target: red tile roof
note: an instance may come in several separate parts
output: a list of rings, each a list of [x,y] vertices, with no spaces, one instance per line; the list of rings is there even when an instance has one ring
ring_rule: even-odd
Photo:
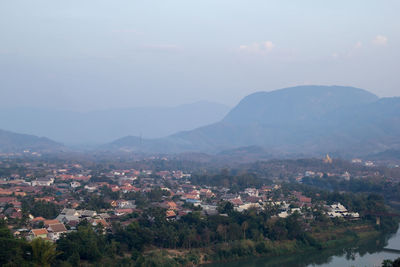
[[[48,233],[47,229],[43,228],[41,229],[33,229],[31,230],[34,235],[36,236],[43,235],[47,235]]]
[[[42,217],[36,217],[32,219],[32,222],[43,221],[47,220],[46,219]]]
[[[177,216],[176,215],[176,213],[172,210],[167,210],[166,213],[166,217],[168,218]]]

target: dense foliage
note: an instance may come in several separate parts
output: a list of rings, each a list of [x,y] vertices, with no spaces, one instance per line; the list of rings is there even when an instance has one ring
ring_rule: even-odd
[[[383,196],[388,200],[400,201],[400,183],[394,183],[390,181],[386,180],[369,178],[363,179],[351,179],[348,181],[334,177],[321,177],[323,178],[315,177],[311,178],[306,176],[303,180],[304,184],[315,186],[324,189],[335,191],[345,191],[357,193],[358,192],[371,192],[379,194]]]
[[[243,173],[234,175],[230,174],[228,170],[224,170],[219,173],[214,175],[205,174],[201,175],[193,175],[190,181],[194,184],[204,185],[204,184],[212,186],[221,186],[229,189],[233,192],[237,192],[245,188],[252,187],[259,187],[264,184],[270,182],[268,180],[259,178],[259,176],[253,173]]]
[[[47,219],[52,219],[56,217],[59,213],[61,209],[58,205],[54,204],[54,203],[41,200],[42,201],[36,201],[32,198],[31,197],[27,197],[22,200],[22,209],[25,213],[29,214],[29,213],[36,217],[43,217]]]
[[[303,210],[304,217],[295,212],[286,218],[273,217],[279,210],[274,206],[265,206],[262,210],[250,209],[241,213],[234,210],[232,204],[221,201],[218,207],[219,212],[227,215],[202,216],[200,211],[195,210],[177,220],[167,220],[165,209],[153,207],[144,209],[142,213],[135,214],[127,226],[115,222],[109,232],[99,226],[93,227],[86,220],[80,223],[76,231],[64,235],[57,241],[56,246],[51,246],[47,243],[29,242],[14,238],[3,222],[0,226],[0,235],[1,243],[0,261],[1,265],[21,266],[35,264],[42,266],[53,263],[61,266],[76,266],[83,263],[104,266],[110,265],[119,266],[154,266],[165,264],[176,266],[200,262],[200,257],[204,261],[207,254],[215,260],[222,260],[245,257],[256,254],[263,255],[278,255],[287,251],[293,251],[303,248],[321,249],[325,246],[320,233],[332,231],[336,227],[350,226],[359,224],[336,219],[331,220],[325,216],[319,206],[314,210]],[[333,193],[302,185],[284,184],[279,193],[286,194],[293,190],[300,190],[317,202],[325,200],[329,203],[340,202],[353,210],[361,213],[363,217],[361,225],[374,225],[375,219],[370,212],[388,212],[380,195]],[[380,225],[375,229],[383,231],[395,230],[397,224],[395,219],[383,217]],[[190,252],[179,256],[172,256],[160,249],[182,249]],[[146,197],[157,199],[166,193],[161,190],[156,189]],[[350,230],[343,233],[350,238],[357,238],[357,233]],[[31,211],[36,206],[47,205],[40,202],[32,202]],[[209,251],[202,256],[198,253],[200,248]],[[284,244],[283,248],[279,248],[274,244]],[[315,218],[309,220],[310,215]],[[326,238],[335,238],[334,235]],[[316,239],[315,234],[320,236]]]

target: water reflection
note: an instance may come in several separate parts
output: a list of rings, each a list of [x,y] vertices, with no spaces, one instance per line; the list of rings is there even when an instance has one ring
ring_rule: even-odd
[[[273,267],[292,266],[298,267],[325,266],[381,266],[381,262],[385,259],[395,259],[400,257],[400,254],[384,251],[385,247],[400,249],[400,232],[399,228],[396,234],[388,236],[383,236],[377,239],[364,240],[351,243],[344,246],[333,249],[307,253],[300,255],[290,255],[268,258],[260,258],[233,262],[229,262],[229,266],[237,267],[242,266],[252,266],[256,267],[267,266]],[[226,262],[225,263],[208,265],[206,266],[217,267],[227,266]]]

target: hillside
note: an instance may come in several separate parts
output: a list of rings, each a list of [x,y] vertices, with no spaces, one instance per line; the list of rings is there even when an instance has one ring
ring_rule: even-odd
[[[180,131],[189,130],[221,120],[228,112],[229,108],[221,104],[203,101],[199,102],[173,107],[143,107],[120,109],[114,109],[84,112],[79,112],[58,110],[34,109],[30,108],[20,109],[6,109],[0,110],[0,128],[16,132],[21,132],[28,133],[40,136],[46,136],[50,138],[70,145],[89,144],[100,144],[112,141],[123,136],[133,135],[140,136],[147,138],[155,138],[164,137]]]
[[[363,155],[382,151],[400,146],[400,98],[380,98],[364,90],[350,87],[332,86],[300,86],[268,92],[259,92],[246,97],[219,122],[190,131],[177,133],[166,138],[141,140],[139,145],[134,138],[126,138],[110,145],[113,149],[120,148],[135,150],[157,152],[172,152],[193,151],[213,153],[243,147],[259,146],[266,150],[266,154],[281,156],[290,154],[319,155],[325,153],[331,153],[342,156]]]
[[[65,149],[63,145],[44,137],[39,137],[32,135],[22,134],[10,132],[8,131],[0,130],[0,153],[18,152],[22,152],[25,150],[29,150],[33,152],[53,152],[60,151]]]
[[[299,124],[323,117],[326,113],[340,109],[374,102],[378,100],[377,96],[361,89],[351,87],[333,86],[300,86],[277,90],[270,92],[260,92],[252,94],[246,97],[234,108],[233,108],[223,120],[223,122],[239,125],[245,125],[257,123],[262,124]]]

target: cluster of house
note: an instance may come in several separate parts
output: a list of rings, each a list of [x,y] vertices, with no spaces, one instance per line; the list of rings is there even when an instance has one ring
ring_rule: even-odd
[[[35,218],[31,221],[35,223],[40,222],[42,223],[43,227],[39,228],[34,228],[30,230],[26,236],[28,240],[31,240],[38,237],[49,240],[54,241],[58,240],[62,234],[67,233],[68,231],[65,225],[58,220],[44,220],[44,218],[40,217],[39,218]],[[23,229],[20,230],[14,233],[14,235],[21,235],[23,231]]]
[[[359,213],[355,212],[349,212],[346,207],[339,203],[334,203],[336,204],[328,205],[326,207],[327,211],[327,215],[331,218],[344,218],[355,219],[359,219],[360,217]]]
[[[363,164],[364,166],[371,167],[375,166],[375,163],[374,162],[369,160],[365,161],[361,160],[363,159],[355,158],[354,160],[353,158],[351,162],[354,164]]]
[[[134,200],[123,200],[123,194],[134,192],[148,193],[155,188],[163,187],[165,180],[178,181],[191,176],[183,171],[166,171],[156,174],[163,179],[148,178],[154,173],[150,170],[144,170],[140,171],[132,169],[124,170],[114,170],[100,175],[114,182],[100,182],[92,181],[90,171],[77,164],[65,164],[62,169],[53,164],[32,164],[27,162],[22,164],[26,170],[24,176],[13,174],[5,178],[0,179],[0,219],[8,220],[8,224],[14,227],[15,234],[29,238],[42,237],[55,241],[63,232],[74,230],[81,220],[86,220],[94,226],[101,225],[104,229],[108,229],[111,221],[119,221],[123,216],[135,212],[141,212],[136,206]],[[44,218],[30,216],[24,228],[15,229],[26,219],[22,210],[21,197],[31,197],[35,201],[41,201],[55,204],[63,208],[59,215],[50,222]],[[112,207],[99,214],[92,210],[83,210],[75,209],[82,205],[83,198],[75,197],[81,193],[101,195],[101,190],[104,186],[109,188],[113,192],[119,192],[122,199],[113,200],[108,198],[103,199]],[[181,210],[181,206],[171,201],[168,207],[168,217],[174,218],[189,213],[190,209]],[[191,195],[193,199],[204,195],[211,197],[209,189]],[[140,182],[136,181],[140,176]]]
[[[7,218],[16,219],[21,219],[23,216],[22,210],[21,203],[16,197],[12,196],[0,196],[0,211],[1,211],[0,215],[0,219],[9,219]]]
[[[309,171],[305,171],[304,174],[298,174],[297,178],[295,179],[300,182],[301,182],[304,177],[312,177],[310,178],[317,177],[321,178],[325,175],[329,177],[339,177],[347,181],[350,180],[351,176],[349,172],[347,171],[346,171],[342,173],[328,173],[318,172],[307,170]]]
[[[0,218],[17,220],[21,220],[23,216],[20,197],[33,196],[35,201],[42,201],[56,204],[63,209],[53,221],[38,217],[29,216],[29,224],[26,229],[18,229],[15,234],[31,238],[40,237],[52,240],[57,240],[61,234],[74,230],[82,220],[86,220],[94,226],[101,225],[106,231],[114,220],[128,225],[134,218],[126,219],[128,214],[142,212],[137,206],[134,200],[129,200],[129,193],[141,192],[146,194],[158,189],[168,192],[160,199],[149,204],[166,209],[167,220],[176,220],[192,211],[196,207],[201,207],[201,212],[205,215],[218,215],[218,205],[221,200],[230,202],[236,211],[241,212],[250,209],[263,209],[267,204],[278,207],[277,217],[284,218],[295,212],[303,213],[304,208],[309,208],[313,206],[311,198],[305,196],[300,192],[293,191],[290,196],[280,196],[278,201],[272,201],[272,194],[279,189],[279,185],[263,186],[259,188],[246,188],[237,193],[231,193],[229,188],[192,185],[189,179],[191,175],[180,170],[155,172],[148,170],[139,171],[134,169],[114,170],[100,175],[113,182],[98,181],[92,178],[90,171],[78,164],[66,165],[62,168],[52,165],[37,166],[26,163],[25,167],[33,171],[23,178],[18,175],[14,175],[7,179],[0,180]],[[87,194],[102,195],[104,187],[119,195],[119,199],[102,196],[103,200],[110,204],[111,208],[98,212],[91,210],[78,209],[84,199],[75,196]],[[340,203],[326,207],[329,217],[358,218],[359,214],[348,211]],[[46,175],[37,178],[32,174],[36,171],[48,171]],[[321,174],[309,171],[305,175],[313,176]]]
[[[32,229],[28,231],[25,229],[21,229],[13,234],[18,235],[24,235],[24,231],[26,238],[31,240],[38,237],[44,238],[53,241],[55,241],[59,239],[61,235],[70,231],[76,230],[76,226],[83,220],[87,220],[91,224],[94,226],[100,226],[106,231],[109,227],[109,223],[106,221],[111,217],[106,213],[98,215],[96,211],[88,210],[78,210],[74,209],[64,208],[61,212],[56,218],[51,220],[47,220],[42,217],[36,217],[30,216],[30,225]]]

